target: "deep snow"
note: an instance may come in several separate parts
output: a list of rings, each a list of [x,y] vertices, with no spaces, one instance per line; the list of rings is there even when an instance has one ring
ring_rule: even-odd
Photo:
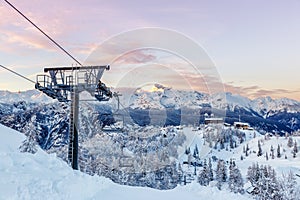
[[[0,144],[0,199],[28,199],[32,200],[37,199],[65,199],[106,199],[115,200],[152,199],[187,199],[191,200],[196,199],[251,199],[251,197],[232,193],[225,191],[220,191],[215,187],[203,187],[195,182],[186,186],[179,186],[172,190],[163,191],[147,188],[134,187],[118,185],[107,179],[102,177],[87,175],[78,171],[74,171],[64,162],[59,159],[54,155],[50,155],[39,149],[36,154],[20,153],[18,148],[25,136],[22,134],[6,127],[0,124],[0,133],[1,137]]]

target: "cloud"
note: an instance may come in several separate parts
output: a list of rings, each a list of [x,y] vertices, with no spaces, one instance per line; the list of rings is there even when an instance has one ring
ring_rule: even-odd
[[[289,95],[293,94],[300,93],[300,92],[295,90],[279,89],[272,89],[268,90],[264,89],[260,89],[255,91],[252,93],[252,96],[258,97],[265,96],[271,96],[276,97],[281,96],[281,97],[285,95]]]
[[[94,49],[96,49],[98,45],[99,44],[93,43],[68,43],[68,46],[70,46],[70,49],[73,53],[78,54],[88,55],[92,53]]]
[[[140,49],[142,50],[135,50],[128,52],[125,54],[121,55],[114,61],[117,65],[121,65],[126,64],[124,65],[133,64],[148,64],[152,62],[157,62],[157,57],[154,52],[153,52],[146,50]]]
[[[76,8],[70,12],[68,10],[69,6],[58,7],[58,4],[64,4],[63,1],[54,3],[49,1],[36,1],[34,0],[30,2],[14,2],[14,5],[26,16],[31,20],[48,35],[62,46],[68,43],[67,40],[71,33],[75,33],[82,25],[71,22],[74,17],[76,22],[76,16],[79,17],[78,15],[74,15]],[[36,49],[48,51],[58,50],[56,46],[26,20],[9,6],[10,5],[4,4],[0,6],[1,19],[0,22],[0,35],[1,51],[10,53],[19,51],[28,53],[28,49]],[[85,47],[81,47],[84,49],[80,49],[80,53],[85,53]],[[46,8],[48,9],[41,9],[41,7]],[[89,44],[83,45],[88,46]]]
[[[140,51],[136,51],[132,56],[126,57],[121,58],[121,62],[127,63],[128,64],[132,64],[147,63],[153,61],[157,60],[156,59],[156,56],[155,56],[151,54],[147,54],[146,52]]]
[[[20,47],[25,47],[30,48],[41,49],[51,51],[55,50],[54,49],[54,45],[50,44],[50,42],[43,38],[35,34],[30,34],[25,32],[20,34],[20,33],[12,31],[6,30],[0,30],[0,32],[2,35],[2,42],[7,44],[8,46],[12,44],[14,44]],[[1,50],[6,50],[5,45],[3,49],[3,47],[1,47]]]
[[[224,83],[225,89],[227,91],[235,94],[239,94],[246,97],[251,98],[256,98],[261,97],[270,96],[274,98],[280,98],[284,97],[293,98],[299,100],[300,100],[300,90],[290,89],[274,88],[276,89],[267,89],[257,85],[249,86],[238,86],[233,82],[229,82],[231,83]]]

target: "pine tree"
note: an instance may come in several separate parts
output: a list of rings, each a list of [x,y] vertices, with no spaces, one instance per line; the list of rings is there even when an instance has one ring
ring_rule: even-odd
[[[192,163],[192,155],[190,154],[188,154],[188,158],[187,163],[188,161],[188,166],[189,168]]]
[[[208,176],[210,181],[213,181],[214,180],[212,167],[211,158],[209,158],[208,167]]]
[[[232,192],[234,189],[234,180],[235,182],[234,178],[235,178],[233,170],[234,168],[232,159],[230,159],[229,171],[229,175],[228,182],[229,188]]]
[[[277,182],[275,170],[273,169],[269,166],[260,166],[259,168],[258,164],[253,164],[252,166],[248,168],[247,177],[253,187],[254,187],[253,194],[257,196],[257,199],[266,199],[264,200],[272,199],[277,200],[281,199],[279,193],[279,189],[278,182]]]
[[[185,154],[188,155],[189,155],[191,151],[190,152],[190,147],[188,147],[187,149],[186,147]]]
[[[195,150],[194,150],[197,156],[198,154],[199,156],[199,152],[197,144],[195,146]]]
[[[280,158],[281,157],[280,146],[278,143],[277,152],[277,157]]]
[[[230,162],[229,171],[229,176],[228,180],[229,188],[232,192],[237,193],[244,193],[244,188],[243,190],[244,185],[242,176],[240,171],[235,164],[235,162],[233,161]]]
[[[248,144],[246,146],[246,151],[245,155],[247,158],[248,154],[249,149],[250,151]]]
[[[231,166],[231,162],[229,166],[229,171],[228,184],[230,191],[233,192],[234,190],[234,180],[235,182],[234,178],[235,178],[232,165]]]
[[[249,149],[249,145],[247,143],[246,147],[246,151],[247,151],[251,150]]]
[[[232,135],[231,135],[229,140],[230,144],[230,148],[233,149],[234,148],[234,144]]]
[[[196,160],[197,157],[197,154],[195,150],[194,149],[193,156]]]
[[[198,181],[200,185],[207,186],[209,183],[210,182],[209,177],[209,172],[207,164],[206,159],[204,161],[203,168],[200,172],[198,177]]]
[[[178,165],[178,181],[180,185],[184,180],[183,179],[183,175],[184,173],[182,167],[180,162]]]
[[[299,199],[299,189],[297,189],[297,184],[295,175],[291,172],[287,173],[289,174],[283,174],[282,177],[279,182],[279,188],[280,194],[282,198],[282,199],[287,200],[294,200]]]
[[[269,199],[268,196],[268,184],[269,180],[267,176],[268,176],[268,173],[263,173],[265,172],[264,167],[265,166],[260,166],[259,171],[259,178],[256,184],[257,184],[257,195],[258,199]]]
[[[220,144],[220,149],[224,149],[225,147],[223,139],[221,139]]]
[[[291,136],[288,138],[288,142],[287,146],[291,148],[293,145],[293,140]]]
[[[261,145],[260,141],[258,141],[258,151],[257,156],[259,156],[257,157],[262,156],[262,152]]]
[[[221,190],[223,182],[226,182],[227,176],[227,172],[225,164],[223,160],[219,160],[217,165],[216,174],[217,186],[219,190]]]
[[[293,158],[296,158],[296,155],[298,152],[297,142],[295,140],[294,145],[292,152],[293,154]]]
[[[199,151],[196,143],[195,148],[193,154],[193,156],[197,162],[197,164],[200,159],[199,156]]]
[[[269,171],[269,175],[271,182],[270,180],[269,186],[269,190],[271,194],[271,198],[275,200],[280,200],[281,198],[279,186],[279,184],[276,177],[276,173],[274,169],[273,169],[269,166],[268,165]]]
[[[20,152],[26,152],[34,154],[37,152],[37,146],[36,137],[37,137],[34,124],[36,120],[36,118],[34,117],[32,117],[31,120],[28,125],[26,129],[27,136],[25,140],[22,143],[19,148]]]
[[[260,174],[258,163],[254,164],[253,162],[252,166],[249,166],[248,169],[247,174],[247,178],[250,182],[253,187],[256,188],[257,188],[257,182],[259,178]]]
[[[271,146],[271,150],[270,148],[271,154],[271,158],[274,159],[274,149],[272,145]]]
[[[234,163],[233,159],[230,159],[229,166],[229,170],[232,170],[235,166],[235,161]]]

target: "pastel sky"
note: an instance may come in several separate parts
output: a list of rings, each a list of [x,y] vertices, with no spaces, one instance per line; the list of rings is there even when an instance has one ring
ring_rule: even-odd
[[[226,91],[240,94],[252,98],[263,96],[270,96],[274,98],[285,97],[300,100],[300,29],[300,0],[267,0],[263,1],[257,0],[228,0],[224,1],[210,0],[204,1],[200,0],[180,1],[154,0],[148,1],[134,0],[130,1],[118,0],[103,1],[99,0],[20,0],[9,0],[19,9],[79,60],[84,62],[99,45],[109,38],[122,32],[145,27],[159,27],[177,31],[192,39],[202,47],[215,65]],[[68,66],[75,63],[42,35],[3,1],[0,1],[0,64],[15,70],[33,80],[37,74],[42,72],[44,66]],[[14,91],[32,89],[33,85],[0,68],[0,90],[10,90]],[[124,64],[124,59],[119,61],[119,65],[132,63],[132,59],[143,61],[156,56],[146,51],[139,51],[132,57],[128,56]],[[170,75],[167,84],[177,86],[178,80]],[[108,74],[104,79],[113,86],[117,82],[110,81],[113,76]],[[192,79],[192,72],[185,71],[187,79]],[[159,64],[148,69],[159,70]],[[162,73],[167,73],[166,68],[162,67]],[[118,75],[122,76],[122,71],[118,71]],[[164,53],[159,56],[162,61]]]

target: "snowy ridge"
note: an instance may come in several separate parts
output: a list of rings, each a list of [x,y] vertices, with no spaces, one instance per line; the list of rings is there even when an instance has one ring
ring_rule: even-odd
[[[251,108],[265,117],[265,118],[269,116],[274,114],[276,112],[280,112],[280,111],[284,112],[285,111],[289,113],[293,113],[300,112],[300,103],[297,101],[290,99],[286,98],[276,99],[275,100],[270,97],[266,97],[264,98],[260,98],[254,99],[251,103]]]
[[[41,103],[39,102],[48,103],[55,101],[44,94],[41,92],[37,90],[30,90],[18,92],[2,91],[0,89],[0,103],[12,103],[21,101],[25,101],[27,103]]]
[[[131,102],[130,107],[134,109],[138,108],[145,109],[154,109],[171,108],[178,109],[183,107],[187,107],[192,109],[205,107],[209,104],[215,108],[224,109],[232,111],[236,109],[242,108],[248,111],[253,111],[262,116],[263,117],[268,117],[275,114],[277,112],[281,112],[296,113],[300,112],[300,102],[288,98],[274,99],[270,97],[262,97],[252,100],[246,97],[241,96],[237,94],[228,93],[219,93],[210,95],[205,93],[201,93],[196,91],[186,91],[178,90],[170,88],[159,88],[159,90],[152,92],[144,91],[140,89],[135,93],[133,98],[131,98]]]
[[[206,94],[202,94],[198,92],[194,91],[186,91],[174,90],[170,88],[164,88],[163,91],[159,91],[151,92],[140,90],[135,93],[130,100],[130,107],[134,109],[138,108],[141,109],[160,109],[169,108],[178,109],[184,107],[192,108],[193,109],[197,109],[201,108],[203,104],[209,104],[209,96]]]
[[[178,90],[161,86],[157,86],[155,83],[154,87],[158,87],[156,91],[151,92],[140,89],[136,90],[129,100],[129,106],[133,109],[158,109],[171,108],[178,109],[184,107],[194,109],[198,109],[209,104],[217,108],[226,109],[233,111],[237,108],[242,108],[248,111],[254,111],[258,114],[264,117],[270,116],[277,112],[281,112],[296,113],[300,112],[300,102],[288,98],[274,99],[270,97],[262,97],[251,100],[249,98],[227,92],[225,93],[219,93],[210,95],[208,94],[195,91],[190,91]],[[30,90],[22,92],[18,92],[0,91],[0,102],[5,103],[10,103],[22,101],[29,102],[40,102],[47,103],[56,101],[36,90]]]

